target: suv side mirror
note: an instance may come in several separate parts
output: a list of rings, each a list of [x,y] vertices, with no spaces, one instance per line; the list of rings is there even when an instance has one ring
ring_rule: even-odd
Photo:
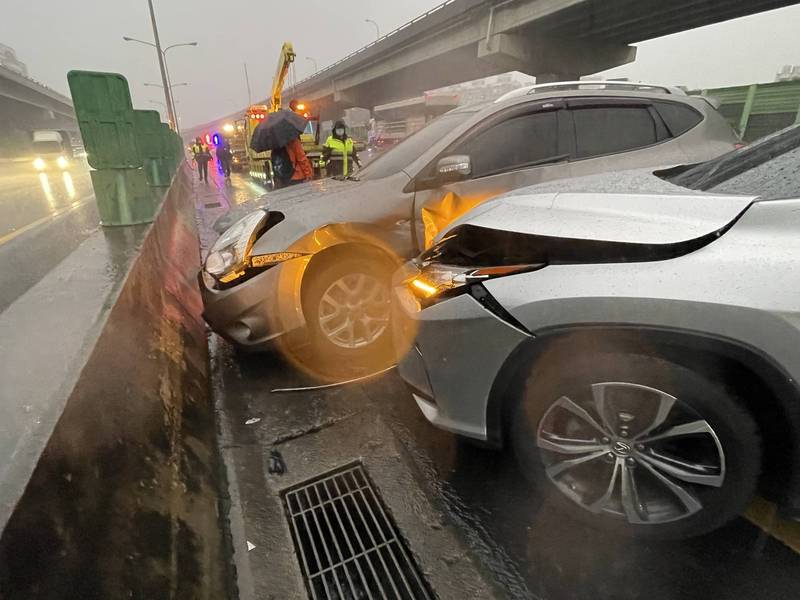
[[[472,172],[471,159],[469,155],[452,155],[441,158],[438,162],[436,169],[437,177],[441,183],[458,181],[467,178]]]

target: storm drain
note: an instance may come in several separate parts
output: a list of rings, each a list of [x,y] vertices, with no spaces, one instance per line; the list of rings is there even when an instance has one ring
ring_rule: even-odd
[[[429,599],[433,597],[422,578],[407,549],[399,537],[397,527],[385,509],[378,493],[361,465],[357,464],[330,473],[285,492],[284,503],[291,526],[295,544],[311,598],[322,600],[402,599],[406,600]]]

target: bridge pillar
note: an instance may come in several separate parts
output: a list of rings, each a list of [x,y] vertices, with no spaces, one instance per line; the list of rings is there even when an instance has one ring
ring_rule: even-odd
[[[585,39],[577,40],[561,37],[534,37],[508,33],[497,33],[487,40],[480,40],[478,47],[478,59],[486,61],[504,71],[516,70],[537,77],[537,81],[544,82],[573,79],[634,61],[636,54],[636,48],[632,46],[611,44],[602,41]]]
[[[335,90],[333,96],[333,102],[343,108],[351,107],[357,104],[352,90]]]

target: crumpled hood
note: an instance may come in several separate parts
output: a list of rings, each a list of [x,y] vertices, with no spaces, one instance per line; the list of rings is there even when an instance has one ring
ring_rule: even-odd
[[[302,205],[302,211],[313,212],[315,208],[314,203],[325,203],[338,201],[340,195],[351,196],[352,192],[365,184],[357,181],[344,181],[327,178],[297,185],[267,193],[257,198],[241,204],[233,208],[215,221],[213,228],[217,233],[221,233],[228,229],[233,223],[258,208],[266,208],[286,213]]]
[[[709,195],[705,194],[585,193],[561,192],[555,193],[511,194],[489,202],[452,224],[448,231],[462,224],[547,237],[652,244],[669,244],[695,239],[722,229],[737,218],[755,200],[754,196]]]

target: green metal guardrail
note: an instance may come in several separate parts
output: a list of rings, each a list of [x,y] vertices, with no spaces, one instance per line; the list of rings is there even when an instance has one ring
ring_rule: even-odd
[[[68,73],[68,81],[89,164],[93,168],[91,175],[97,203],[103,226],[126,225],[151,222],[179,164],[183,159],[182,141],[167,125],[161,122],[156,111],[133,109],[128,81],[121,74],[73,70]]]
[[[720,88],[705,89],[689,93],[700,94],[713,98],[720,102],[720,111],[737,131],[744,140],[749,142],[793,124],[800,123],[800,80],[794,80]]]

